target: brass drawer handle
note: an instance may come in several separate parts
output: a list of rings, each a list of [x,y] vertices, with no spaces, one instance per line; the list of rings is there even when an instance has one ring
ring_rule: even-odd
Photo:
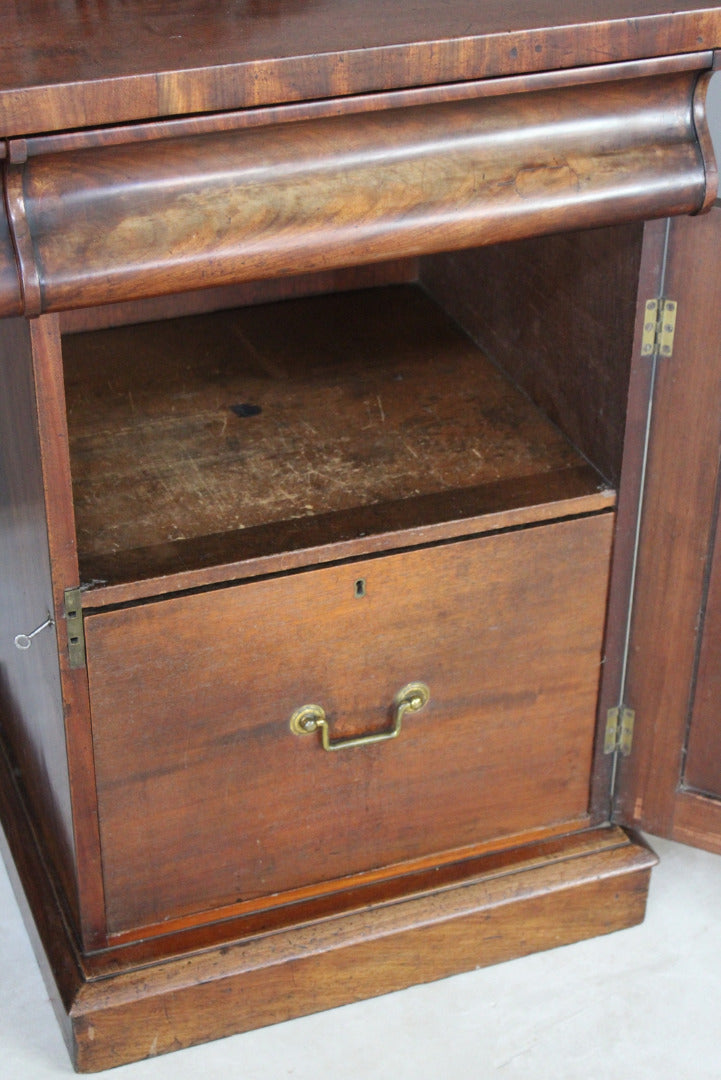
[[[313,704],[300,707],[293,714],[290,721],[291,732],[298,735],[311,734],[320,730],[323,749],[329,751],[343,749],[385,741],[397,737],[400,733],[403,718],[407,712],[417,712],[425,706],[430,698],[430,692],[427,686],[419,681],[405,685],[394,698],[395,712],[394,721],[391,727],[384,731],[351,738],[331,740],[325,711],[321,706]]]

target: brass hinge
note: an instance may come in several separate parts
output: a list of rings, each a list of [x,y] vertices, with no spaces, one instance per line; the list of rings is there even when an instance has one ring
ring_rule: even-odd
[[[628,757],[631,751],[635,719],[635,711],[624,706],[608,709],[604,746],[604,754],[612,754],[618,751],[624,757]]]
[[[64,614],[67,626],[69,665],[71,669],[82,668],[86,666],[86,659],[81,594],[80,588],[65,589],[64,598]]]
[[[659,298],[647,300],[645,305],[644,326],[642,340],[642,356],[650,356],[656,354],[667,359],[672,356],[678,306],[676,301]]]

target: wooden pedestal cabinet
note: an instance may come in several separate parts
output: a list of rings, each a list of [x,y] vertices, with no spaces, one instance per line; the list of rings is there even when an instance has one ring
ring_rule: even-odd
[[[97,1069],[633,924],[642,919],[653,854],[625,825],[719,847],[721,802],[718,645],[721,638],[721,557],[717,540],[721,395],[721,206],[704,102],[721,43],[721,8],[620,0],[489,4],[285,3],[212,9],[203,3],[74,5],[43,1],[1,6],[0,125],[4,207],[0,222],[0,438],[1,442],[0,803],[9,859],[77,1068]]]

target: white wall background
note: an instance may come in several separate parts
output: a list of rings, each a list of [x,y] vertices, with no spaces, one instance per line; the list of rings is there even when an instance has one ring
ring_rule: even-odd
[[[717,71],[714,75],[710,83],[707,100],[707,106],[709,121],[717,160],[721,166],[721,71]]]

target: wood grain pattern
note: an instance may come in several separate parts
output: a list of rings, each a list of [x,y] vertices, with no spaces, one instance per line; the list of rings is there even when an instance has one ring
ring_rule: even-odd
[[[582,86],[466,102],[459,101],[152,142],[146,145],[96,147],[42,156],[8,166],[8,185],[19,192],[13,224],[19,238],[31,236],[35,259],[23,258],[23,274],[33,304],[37,276],[44,310],[60,310],[253,279],[372,262],[545,233],[700,210],[707,196],[706,174],[694,122],[693,101],[696,72]]]
[[[528,240],[422,259],[420,277],[427,288],[491,358],[517,383],[612,484],[619,484],[642,234],[642,225],[634,225]]]
[[[644,915],[649,873],[656,859],[646,848],[619,840],[618,847],[514,873],[511,862],[505,875],[449,892],[287,933],[278,940],[246,944],[194,957],[152,972],[135,973],[79,993],[73,1015],[79,1069],[95,1069],[185,1045],[255,1027],[438,978],[614,930],[640,922]],[[289,980],[295,992],[288,996]]]
[[[714,62],[714,69],[705,73],[699,78],[694,97],[694,113],[696,129],[699,135],[699,144],[705,163],[707,186],[706,196],[700,212],[706,212],[711,208],[718,194],[719,172],[719,164],[715,154],[714,143],[708,121],[707,102],[712,81],[718,69],[718,62]],[[710,98],[713,100],[713,90]]]
[[[28,798],[54,874],[58,877],[71,910],[77,915],[79,902],[75,869],[76,854],[55,626],[43,631],[25,653],[13,647],[16,634],[28,634],[54,612],[52,580],[49,560],[43,479],[40,462],[30,328],[24,319],[0,320],[0,477],[2,542],[0,546],[0,574],[4,598],[0,608],[0,708],[3,740],[8,745]]]
[[[103,942],[105,934],[104,906],[100,868],[94,773],[89,724],[89,704],[86,673],[82,668],[70,669],[68,655],[68,640],[64,601],[65,589],[75,587],[79,581],[75,527],[72,501],[67,426],[64,398],[59,326],[57,316],[46,316],[29,322],[37,406],[38,454],[43,486],[45,518],[47,525],[47,554],[51,566],[52,607],[55,621],[67,757],[64,763],[70,785],[75,845],[75,873],[82,902],[78,930],[85,945],[90,948]]]
[[[644,458],[650,399],[652,395],[653,367],[642,354],[642,338],[646,317],[645,300],[663,294],[663,269],[665,264],[667,222],[657,221],[645,224],[637,287],[632,290],[637,296],[630,366],[621,476],[608,602],[603,675],[599,694],[598,729],[592,788],[592,805],[595,821],[607,821],[615,766],[614,756],[605,753],[605,721],[608,711],[621,703],[625,689],[625,660],[630,609],[634,586],[634,562],[638,521],[641,513]]]
[[[308,537],[320,532],[317,519],[349,511],[360,521],[359,532],[368,532],[359,508],[412,499],[430,509],[463,499],[461,492],[533,477],[579,468],[584,462],[559,431],[514,388],[436,305],[411,285],[308,299],[64,338],[63,351],[77,540],[83,564],[122,566],[123,552],[246,530],[262,530],[274,549],[275,525],[306,518]]]
[[[282,932],[248,939],[235,921],[215,924],[182,944],[172,935],[161,949],[116,948],[85,958],[80,956],[53,894],[4,756],[0,751],[0,841],[56,1012],[77,1069],[92,1071],[388,991],[467,969],[632,925],[643,918],[650,869],[655,861],[651,852],[616,829],[600,829],[493,855],[456,869],[456,886],[422,890],[400,903],[377,897],[371,908],[348,897],[339,897],[339,910],[349,913],[340,920],[330,911],[310,922],[288,923]],[[288,995],[289,982],[302,987],[298,996]]]
[[[314,457],[322,497],[300,529],[274,489],[275,512],[236,523],[225,516],[122,540],[129,553],[85,599],[89,671],[68,667],[62,597],[116,542],[101,533],[112,499],[86,528],[74,518],[59,311],[79,309],[66,326],[172,315],[265,291],[258,280],[288,278],[287,289],[311,291],[349,268],[389,264],[405,276],[423,255],[704,210],[714,200],[717,175],[703,113],[705,74],[719,59],[721,7],[682,0],[670,12],[660,0],[454,0],[366,0],[284,0],[217,7],[200,1],[0,0],[0,148],[4,197],[0,233],[0,315],[48,315],[0,323],[2,454],[2,575],[9,579],[2,628],[0,814],[57,989],[50,990],[77,1065],[97,1069],[630,924],[642,918],[652,855],[614,828],[580,831],[601,816],[600,782],[610,771],[593,763],[615,497],[563,442],[539,434],[499,397],[462,402],[463,423],[433,427],[427,419],[476,374],[465,352],[442,399],[436,353],[415,383],[425,425],[421,493],[406,498],[412,469],[380,490],[400,458],[383,452],[380,473],[369,467],[369,435],[356,440],[364,495],[346,506],[347,472],[333,489],[327,444]],[[680,303],[675,357],[660,366],[627,690],[638,717],[634,755],[621,765],[618,814],[679,836],[709,836],[721,825],[720,800],[678,789],[684,732],[696,674],[714,676],[696,642],[718,500],[721,376],[711,362],[721,338],[719,206],[707,218],[672,222],[667,292]],[[529,273],[538,295],[583,310],[573,272],[590,260],[593,293],[613,278],[614,294],[594,295],[587,324],[547,349],[532,331],[513,346],[546,368],[541,378],[519,363],[520,379],[609,478],[617,479],[639,245],[637,228],[553,242]],[[75,398],[89,437],[118,441],[138,404],[170,432],[161,450],[178,458],[171,415],[140,389],[137,367],[145,365],[181,414],[189,379],[169,382],[173,363],[150,347],[125,374],[99,353],[80,362]],[[291,734],[287,718],[300,703],[321,701],[337,736],[386,728],[397,689],[413,678],[429,682],[432,699],[394,741],[325,755],[316,737]],[[634,367],[604,695],[616,683],[644,377]],[[492,426],[517,470],[470,474],[465,462],[477,413]],[[376,359],[364,327],[354,329],[353,389],[337,420],[368,408],[366,378]],[[31,630],[40,600],[56,621],[24,657],[6,654],[11,632]],[[277,337],[258,367],[290,379],[302,365],[282,366],[288,328],[270,326]],[[641,272],[645,284],[657,271],[657,228],[649,226]],[[496,294],[492,305],[509,339],[517,297]],[[220,315],[215,339],[197,347],[221,355],[236,316]],[[518,259],[482,264],[511,293]],[[392,406],[396,435],[416,416],[404,400]],[[606,352],[592,341],[604,320],[617,336]],[[73,477],[79,507],[84,479],[103,471],[96,463]],[[325,389],[343,369],[326,348]],[[712,592],[704,649],[716,651]],[[113,332],[131,353],[146,332]],[[206,382],[192,415],[216,407]],[[372,387],[385,428],[387,384]],[[304,459],[298,432],[284,465]],[[544,322],[552,334],[563,323],[556,310]],[[76,524],[87,554],[78,562]],[[138,459],[124,495],[138,484]]]
[[[721,800],[714,795],[703,795],[690,790],[682,789],[675,794],[673,834],[677,841],[698,847],[721,855]]]
[[[710,542],[712,550],[709,586],[700,627],[700,646],[688,735],[683,780],[684,786],[697,792],[721,799],[721,548],[718,542],[718,518]]]
[[[344,95],[340,97],[177,117],[165,117],[161,120],[49,133],[8,140],[10,158],[25,161],[26,157],[96,146],[107,146],[223,131],[235,131],[314,118],[364,113],[418,105],[493,97],[567,86],[610,82],[684,71],[702,71],[713,68],[714,52],[707,51],[656,57],[619,63],[603,63],[559,71],[539,71],[526,74],[423,86],[382,92]]]
[[[371,0],[359,5],[353,0],[287,0],[210,9],[202,0],[184,0],[169,6],[161,0],[131,0],[119,6],[98,3],[68,5],[56,0],[20,0],[2,5],[3,37],[0,55],[0,131],[8,135],[73,128],[144,118],[223,110],[285,101],[304,100],[594,64],[599,60],[620,61],[715,48],[721,36],[721,10],[694,0],[680,0],[671,12],[665,0],[606,0],[601,8],[593,0],[539,1],[454,0],[454,4],[423,0],[408,7],[389,0]]]
[[[588,465],[443,494],[381,503],[356,510],[279,522],[267,526],[124,551],[119,558],[84,558],[81,565],[86,609],[93,609],[140,600],[154,596],[366,556],[371,553],[387,552],[613,509],[616,501],[615,490],[599,484],[598,473]]]
[[[7,220],[18,270],[19,284],[22,296],[22,312],[29,317],[40,315],[42,305],[39,272],[35,257],[34,245],[28,223],[22,172],[17,166],[8,164],[3,171],[4,191],[4,200],[7,211]],[[12,303],[12,294],[0,301],[5,308]]]
[[[110,964],[115,974],[156,962],[161,954],[165,957],[216,946],[221,941],[281,932],[293,926],[304,925],[329,917],[344,916],[380,904],[391,903],[460,886],[480,874],[503,873],[508,864],[509,851],[514,851],[514,865],[521,866],[521,848],[529,855],[523,862],[524,867],[530,869],[568,849],[570,838],[586,840],[583,850],[588,848],[589,816],[584,814],[577,818],[443,853],[436,853],[321,883],[316,883],[270,896],[261,896],[213,909],[213,921],[208,921],[208,912],[197,912],[145,926],[142,938],[135,929],[112,934],[103,956],[87,956],[85,966],[89,978],[107,973]],[[606,837],[608,847],[617,844],[610,829]]]
[[[16,257],[10,234],[7,218],[4,207],[0,207],[0,317],[4,318],[22,314],[23,306]]]
[[[219,287],[90,308],[74,309],[59,314],[61,333],[68,334],[157,321],[297,298],[397,284],[410,284],[418,281],[418,259],[403,259],[316,273],[292,275],[282,278],[239,283],[225,287]]]
[[[72,1026],[69,1015],[74,994],[83,981],[82,966],[72,925],[72,914],[61,898],[63,892],[47,858],[47,848],[32,820],[28,805],[27,794],[18,783],[18,774],[4,744],[0,740],[0,851],[52,1005],[71,1055],[73,1051]]]
[[[604,515],[295,575],[85,617],[108,921],[111,932],[231,901],[287,889],[576,817],[586,812],[613,515]],[[287,724],[296,707],[316,702],[324,706],[339,737],[387,728],[396,691],[414,679],[430,685],[432,701],[393,742],[328,755],[315,738],[292,735]],[[356,597],[355,581],[365,581],[365,597]],[[283,613],[279,623],[266,619],[269,610]],[[190,661],[194,675],[190,686],[185,675]],[[264,796],[272,784],[272,808]],[[562,736],[538,737],[551,729]]]
[[[672,221],[665,295],[678,300],[679,311],[673,357],[661,360],[657,379],[649,463],[627,689],[627,704],[637,712],[633,754],[621,764],[618,814],[653,832],[673,836],[678,788],[682,778],[683,749],[692,698],[700,611],[704,603],[710,540],[715,526],[721,428],[721,411],[709,404],[721,401],[721,375],[716,361],[721,333],[721,277],[708,271],[715,263],[721,241],[721,208],[717,207],[707,217]]]

